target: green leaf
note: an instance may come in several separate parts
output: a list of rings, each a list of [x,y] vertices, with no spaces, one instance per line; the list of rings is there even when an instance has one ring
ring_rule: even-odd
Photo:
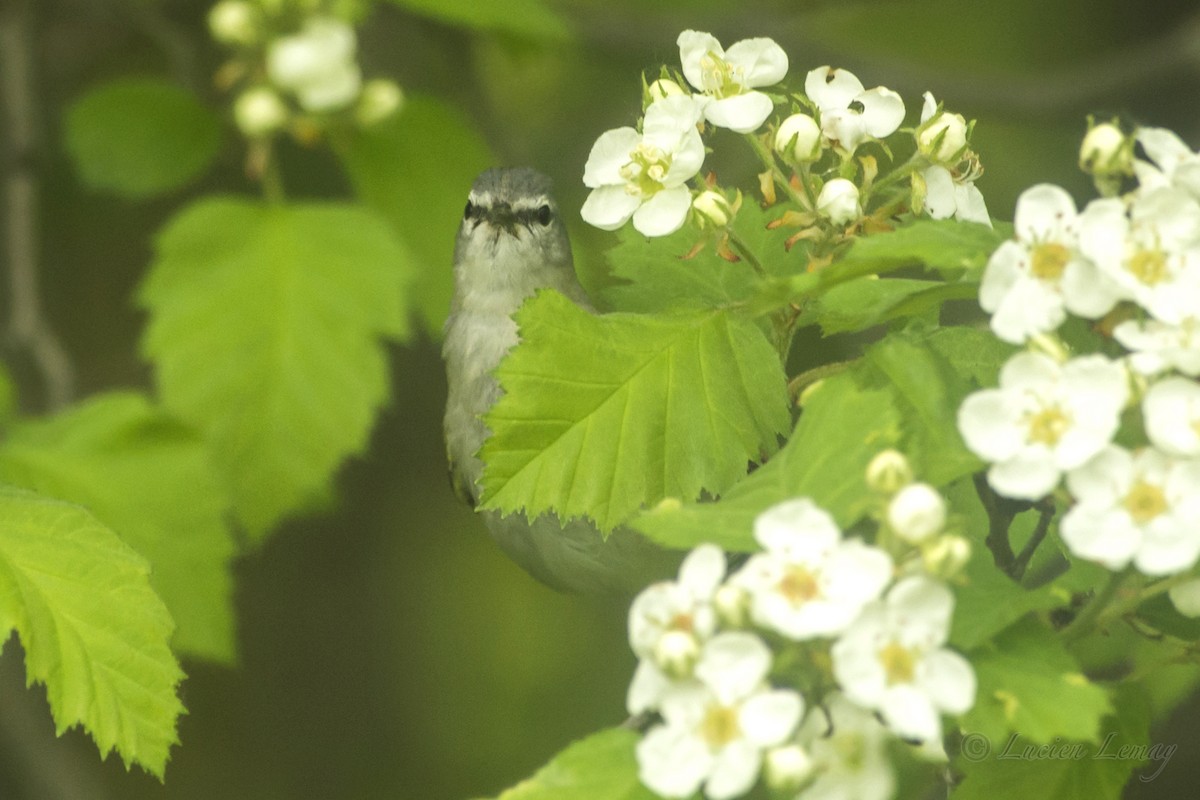
[[[752,322],[720,311],[657,317],[621,313],[599,316],[583,311],[557,292],[545,291],[526,303],[516,315],[522,341],[498,367],[497,376],[505,393],[485,418],[493,434],[484,446],[483,506],[509,512],[525,510],[531,517],[551,509],[564,518],[587,516],[607,532],[643,505],[668,496],[691,499],[703,492],[720,493],[746,472],[747,462],[761,459],[774,450],[789,420],[785,380],[777,354]]]
[[[863,517],[872,501],[865,483],[866,466],[879,451],[899,445],[901,421],[891,391],[863,386],[851,372],[825,380],[809,397],[794,432],[784,448],[757,471],[735,484],[716,502],[661,505],[637,517],[632,524],[648,537],[670,547],[689,548],[709,540],[729,550],[744,551],[759,549],[752,535],[753,519],[771,504],[805,495],[830,512],[843,528]]]
[[[172,744],[178,743],[175,724],[183,709],[175,690],[183,675],[168,646],[173,623],[168,611],[149,584],[147,562],[83,508],[10,487],[0,488],[0,631],[17,630],[25,650],[27,684],[44,683],[58,734],[80,723],[91,733],[103,756],[116,747],[127,767],[135,761],[161,780]]]
[[[939,354],[945,358],[950,367],[974,389],[995,386],[1002,366],[1020,348],[997,338],[990,330],[960,326],[945,326],[932,331],[925,336],[925,341]]]
[[[241,199],[204,199],[178,213],[157,240],[157,258],[141,290],[139,301],[152,313],[142,346],[157,368],[157,380],[164,406],[204,431],[239,516],[253,537],[261,537],[276,521],[321,491],[342,460],[364,448],[376,410],[388,397],[387,355],[381,340],[407,334],[402,307],[410,257],[384,222],[362,208],[331,204],[266,206]]]
[[[152,566],[151,583],[166,604],[177,626],[172,644],[179,650],[228,663],[234,660],[232,589],[229,565],[235,547],[223,519],[227,504],[203,443],[195,433],[134,393],[113,393],[97,397],[53,417],[16,424],[0,446],[0,479],[84,506],[148,560]]]
[[[688,226],[667,237],[646,238],[629,225],[617,232],[619,243],[606,253],[612,276],[622,282],[603,289],[602,300],[614,310],[650,313],[664,311],[695,310],[726,307],[750,300],[761,288],[762,280],[747,260],[731,262],[717,255],[711,243],[690,259],[682,258],[696,245],[696,231]],[[769,216],[755,204],[747,203],[738,211],[733,227],[746,245],[764,264],[780,268],[782,259],[788,258],[783,245],[788,234],[766,229]],[[804,264],[793,258],[796,267],[801,268]]]
[[[967,775],[951,794],[951,800],[991,800],[1002,797],[1053,798],[1057,800],[1118,800],[1133,771],[1143,765],[1141,780],[1152,781],[1175,753],[1175,745],[1149,744],[1149,714],[1139,686],[1124,686],[1116,691],[1115,714],[1106,718],[1102,725],[1103,736],[1095,743],[1056,741],[1042,746],[1017,733],[999,740],[964,740],[962,754],[954,763]]]
[[[571,38],[570,30],[563,18],[542,0],[507,0],[503,3],[479,2],[475,0],[390,0],[394,4],[410,11],[439,21],[482,31],[502,33],[524,38],[563,41]]]
[[[858,331],[899,318],[918,315],[939,307],[948,300],[975,298],[979,286],[972,282],[945,283],[937,281],[894,278],[882,279],[866,276],[834,287],[811,303],[797,321],[798,326],[819,324],[824,335]]]
[[[196,178],[208,168],[221,145],[221,129],[218,117],[186,90],[165,81],[153,79],[123,79],[105,84],[90,91],[72,105],[66,116],[66,145],[83,180],[93,188],[109,190],[132,197],[139,198],[179,188]]]
[[[1014,731],[1033,743],[1050,743],[1056,738],[1094,742],[1100,740],[1102,718],[1112,710],[1107,691],[1082,675],[1078,664],[1057,636],[1037,620],[1031,618],[1018,623],[987,644],[967,654],[977,675],[978,688],[975,706],[962,718],[963,729],[981,734],[995,744]]]
[[[634,749],[640,737],[636,731],[624,728],[611,728],[594,734],[570,745],[528,779],[499,794],[494,800],[560,800],[567,797],[573,800],[655,800],[659,797],[640,783]]]
[[[470,186],[480,172],[496,163],[487,145],[462,114],[435,99],[418,96],[408,98],[402,113],[354,134],[336,149],[361,200],[382,215],[411,248],[418,268],[412,296],[428,334],[440,338],[453,291],[452,264],[457,231]]]

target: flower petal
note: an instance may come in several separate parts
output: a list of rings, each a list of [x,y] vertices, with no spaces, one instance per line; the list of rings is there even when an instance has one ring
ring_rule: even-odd
[[[732,130],[739,133],[749,133],[759,129],[774,108],[774,102],[764,93],[755,91],[745,93],[711,101],[705,106],[705,116],[712,124]]]
[[[623,127],[607,131],[600,136],[594,144],[585,165],[583,180],[586,187],[593,188],[613,184],[623,184],[624,180],[620,174],[620,169],[631,161],[630,154],[642,139],[633,127]]]
[[[705,785],[705,795],[712,800],[727,800],[745,794],[754,783],[760,770],[762,755],[759,749],[744,741],[733,741],[716,756]]]
[[[677,44],[680,49],[680,57],[683,74],[694,88],[701,90],[708,88],[704,84],[704,74],[701,63],[705,56],[712,53],[719,58],[724,58],[725,53],[718,40],[710,34],[693,30],[685,30],[677,37]]]
[[[810,71],[805,78],[805,93],[818,107],[821,111],[846,109],[864,90],[862,83],[855,75],[847,70],[823,66]]]
[[[684,185],[659,191],[633,213],[633,226],[643,235],[652,237],[669,235],[683,226],[691,203],[691,193]]]
[[[754,634],[741,631],[731,631],[718,634],[706,643],[695,668],[695,675],[725,704],[748,696],[761,684],[770,669],[771,655],[766,645]]]
[[[865,130],[873,137],[882,138],[890,135],[895,132],[903,121],[905,110],[903,100],[899,94],[884,87],[877,87],[860,94],[854,99],[863,105],[862,116]]]
[[[958,427],[968,447],[986,461],[1005,461],[1017,455],[1021,450],[1023,437],[1015,421],[1020,411],[1019,399],[1008,392],[997,389],[984,389],[969,395],[960,406],[957,415]]]
[[[983,196],[979,189],[972,183],[956,183],[955,187],[956,199],[956,218],[961,221],[980,223],[992,227],[991,219]]]
[[[1063,188],[1050,184],[1038,184],[1025,190],[1018,199],[1014,216],[1014,231],[1019,241],[1032,244],[1049,240],[1071,245],[1071,241],[1061,242],[1064,232],[1073,232],[1078,214],[1073,198]]]
[[[1051,492],[1057,484],[1061,474],[1051,458],[1037,453],[1023,453],[1015,458],[994,464],[989,470],[988,475],[989,484],[1001,495],[1014,499],[1037,500]]]
[[[747,740],[761,747],[770,747],[781,743],[793,732],[800,720],[804,706],[801,696],[795,691],[784,689],[778,689],[759,693],[751,697],[741,706],[739,716],[740,727]]]
[[[976,676],[968,661],[960,655],[949,650],[941,649],[926,654],[921,663],[919,683],[922,689],[942,713],[963,714],[972,707],[975,701],[977,686]]]
[[[725,55],[726,62],[735,68],[735,75],[740,67],[741,77],[745,86],[752,88],[772,85],[782,81],[787,74],[789,63],[787,54],[776,42],[769,38],[753,38],[740,41],[732,45]]]
[[[681,564],[679,574],[679,582],[697,598],[711,597],[724,577],[726,570],[726,558],[720,547],[712,544],[702,544],[691,551]]]
[[[592,190],[581,209],[581,216],[587,223],[604,230],[615,230],[625,224],[641,206],[641,199],[628,193],[623,185],[605,185]]]
[[[953,178],[947,168],[935,165],[928,168],[922,172],[922,177],[925,181],[926,189],[924,204],[925,211],[934,219],[945,219],[951,217],[956,211],[956,203]]]
[[[667,726],[658,726],[647,733],[637,745],[636,755],[639,766],[639,778],[643,784],[663,797],[680,798],[689,797],[698,790],[711,769],[713,758],[703,741],[686,731]]]
[[[893,687],[886,692],[879,709],[884,720],[890,728],[903,738],[914,739],[920,741],[941,739],[941,720],[930,699],[925,693],[910,685],[899,685]]]

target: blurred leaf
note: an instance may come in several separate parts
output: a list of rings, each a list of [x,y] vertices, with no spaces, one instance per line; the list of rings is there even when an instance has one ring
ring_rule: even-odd
[[[954,371],[977,389],[997,385],[1000,368],[1020,348],[999,339],[988,329],[959,326],[947,326],[929,332],[924,339],[938,353],[943,356]]]
[[[253,537],[262,537],[279,518],[301,506],[324,486],[342,460],[365,446],[375,412],[388,395],[387,357],[381,339],[406,336],[403,303],[410,258],[384,222],[364,209],[333,204],[266,206],[244,200],[212,198],[198,202],[180,212],[158,236],[156,260],[141,290],[140,301],[151,313],[142,348],[156,364],[158,384],[165,406],[204,431],[232,495],[235,510]]]
[[[978,688],[975,706],[962,718],[963,729],[984,735],[993,743],[1002,742],[1009,733],[1019,733],[1023,739],[1042,745],[1059,739],[1099,742],[1101,735],[1101,719],[1112,711],[1107,691],[1083,675],[1077,662],[1065,648],[1061,639],[1037,619],[1027,619],[1010,628],[988,643],[970,652],[969,658],[976,672]]]
[[[161,780],[171,746],[178,741],[175,724],[183,709],[175,690],[183,675],[167,644],[173,627],[169,612],[150,586],[146,561],[83,508],[10,487],[0,488],[0,631],[17,630],[25,650],[27,683],[44,682],[58,735],[80,723],[91,733],[103,757],[115,747],[127,766],[135,761]]]
[[[184,652],[226,662],[234,661],[232,590],[229,565],[235,547],[222,519],[227,505],[202,441],[190,430],[134,393],[103,394],[53,417],[17,424],[0,446],[0,479],[84,506],[151,562],[151,583],[166,604],[176,624],[173,646]]]
[[[632,525],[652,539],[670,547],[688,548],[709,540],[729,550],[744,551],[759,549],[752,535],[753,519],[769,506],[787,499],[806,495],[831,513],[843,528],[862,518],[873,501],[865,485],[866,466],[879,451],[899,445],[901,420],[891,391],[863,386],[851,372],[826,379],[807,399],[798,424],[785,447],[762,467],[732,486],[717,502],[685,504],[681,507],[661,506],[637,516]]]
[[[752,322],[719,311],[654,317],[621,313],[599,316],[583,311],[557,292],[545,291],[528,301],[516,315],[521,341],[496,370],[504,394],[484,419],[493,433],[481,452],[485,464],[483,506],[509,512],[525,510],[531,517],[551,509],[563,517],[588,516],[607,532],[643,505],[668,496],[692,499],[704,490],[718,494],[746,472],[747,462],[759,460],[773,451],[788,422],[786,384],[777,354]]]
[[[495,163],[486,143],[460,113],[432,97],[410,97],[401,113],[372,127],[356,132],[336,148],[361,199],[390,222],[412,250],[418,269],[412,292],[416,308],[430,336],[440,338],[453,290],[453,255],[458,227],[471,184],[479,173]]]
[[[502,3],[473,0],[390,0],[393,4],[418,14],[451,24],[479,30],[508,34],[524,38],[563,41],[570,38],[570,31],[564,19],[548,5],[540,0],[508,0]]]
[[[939,281],[894,278],[878,279],[872,276],[866,276],[834,287],[818,297],[805,310],[797,322],[798,326],[819,324],[824,335],[862,330],[898,318],[918,315],[937,308],[947,300],[975,298],[979,285],[970,282],[946,283]]]
[[[634,747],[640,738],[639,732],[624,728],[612,728],[594,734],[567,747],[531,777],[497,796],[494,800],[558,800],[568,797],[572,800],[655,800],[656,795],[640,783]]]
[[[747,260],[730,262],[716,254],[714,243],[710,242],[691,259],[683,259],[700,238],[694,227],[686,226],[668,237],[647,238],[628,225],[617,232],[619,243],[605,254],[613,277],[624,281],[603,289],[603,300],[615,310],[651,313],[659,311],[694,310],[724,307],[748,300],[760,289],[762,281]],[[778,267],[787,256],[782,245],[788,234],[766,229],[768,217],[755,203],[746,203],[739,211],[733,226],[749,249],[765,263]],[[768,260],[767,254],[778,256]]]
[[[197,101],[189,92],[171,83],[154,79],[122,79],[95,88],[74,103],[66,117],[66,145],[83,180],[93,188],[110,190],[133,197],[143,197],[181,187],[201,174],[215,157],[221,142],[220,124],[216,115]]]

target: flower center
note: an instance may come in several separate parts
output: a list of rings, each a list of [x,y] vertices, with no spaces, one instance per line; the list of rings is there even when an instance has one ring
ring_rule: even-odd
[[[1049,242],[1040,244],[1034,247],[1031,256],[1031,271],[1034,276],[1041,280],[1049,282],[1058,282],[1061,278],[1070,259],[1070,252],[1068,248],[1058,243]]]
[[[666,627],[671,630],[689,633],[693,632],[694,628],[693,618],[691,614],[681,612],[674,616]]]
[[[778,585],[778,591],[796,607],[816,598],[820,595],[820,587],[816,575],[803,566],[797,565],[791,565],[785,571]]]
[[[1121,503],[1137,524],[1144,525],[1163,513],[1167,510],[1168,504],[1162,488],[1139,478],[1130,489]]]
[[[1072,425],[1071,415],[1057,405],[1050,405],[1028,415],[1025,421],[1028,426],[1027,438],[1029,442],[1041,443],[1051,447],[1055,446]]]
[[[620,175],[626,182],[626,190],[629,194],[641,197],[649,197],[663,188],[663,182],[671,166],[671,156],[655,146],[641,142],[630,152],[630,160],[620,170]]]
[[[884,669],[888,685],[892,685],[912,682],[915,671],[915,659],[912,651],[895,641],[892,641],[879,651],[878,657]]]
[[[737,738],[740,732],[737,709],[713,704],[708,708],[700,727],[701,736],[712,749],[720,749]]]
[[[1141,283],[1148,286],[1153,286],[1167,280],[1170,276],[1166,254],[1160,249],[1140,249],[1132,254],[1125,264],[1126,270],[1130,273]]]
[[[741,94],[743,90],[742,81],[738,80],[741,72],[714,53],[710,52],[701,58],[700,65],[702,73],[702,81],[705,91],[719,99]]]

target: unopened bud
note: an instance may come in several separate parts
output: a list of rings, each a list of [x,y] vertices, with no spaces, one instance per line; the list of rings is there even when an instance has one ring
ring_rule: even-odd
[[[725,626],[733,628],[742,627],[747,623],[749,599],[747,593],[740,587],[728,584],[724,584],[716,590],[713,600],[713,605],[720,620]]]
[[[712,190],[706,190],[698,195],[693,201],[693,208],[699,216],[703,225],[710,225],[714,227],[723,227],[728,224],[732,216],[732,209],[728,200],[719,192]]]
[[[1180,614],[1189,617],[1200,617],[1200,577],[1172,587],[1168,591],[1170,599]]]
[[[221,0],[209,10],[208,25],[213,38],[219,42],[229,45],[252,45],[258,42],[261,34],[261,19],[259,9],[246,0]]]
[[[853,182],[844,178],[835,178],[826,183],[822,188],[817,199],[817,210],[835,225],[846,225],[857,219],[861,213],[861,209],[859,205],[859,189]]]
[[[699,656],[699,644],[692,633],[679,630],[670,630],[662,634],[655,645],[653,653],[654,660],[663,672],[674,678],[682,678],[690,676]]]
[[[1132,169],[1132,140],[1128,137],[1113,123],[1103,123],[1090,127],[1081,144],[1079,162],[1081,170],[1087,173],[1099,176],[1113,176],[1130,174]]]
[[[775,138],[775,148],[777,152],[798,162],[808,162],[816,160],[821,155],[821,130],[815,120],[809,115],[798,113],[786,118],[780,125]]]
[[[918,150],[932,162],[944,165],[953,165],[966,148],[968,127],[964,116],[941,111],[917,129],[916,137]]]
[[[912,483],[902,489],[892,498],[887,510],[887,519],[890,526],[900,538],[912,544],[919,544],[929,539],[941,531],[946,522],[946,507],[944,499],[934,488],[924,483]]]
[[[287,123],[289,116],[288,107],[276,92],[264,86],[259,86],[247,90],[238,96],[233,105],[233,112],[236,125],[247,137],[256,138],[268,136],[281,128]]]
[[[369,127],[395,114],[403,106],[404,94],[400,87],[393,81],[385,79],[372,79],[363,86],[355,108],[355,118],[362,127]]]
[[[647,88],[648,102],[653,102],[675,96],[688,94],[678,83],[669,79],[661,78],[651,83]]]
[[[894,449],[888,449],[880,452],[874,456],[868,465],[866,473],[866,483],[872,490],[891,495],[897,492],[913,481],[913,472],[907,457],[902,453]]]
[[[971,557],[971,544],[966,538],[954,535],[945,535],[936,540],[923,549],[921,556],[925,571],[932,575],[948,580],[958,575],[965,567]]]
[[[765,780],[768,787],[776,792],[787,793],[794,793],[805,787],[812,779],[815,774],[815,765],[807,750],[799,744],[790,744],[770,749],[766,753],[764,759]]]

